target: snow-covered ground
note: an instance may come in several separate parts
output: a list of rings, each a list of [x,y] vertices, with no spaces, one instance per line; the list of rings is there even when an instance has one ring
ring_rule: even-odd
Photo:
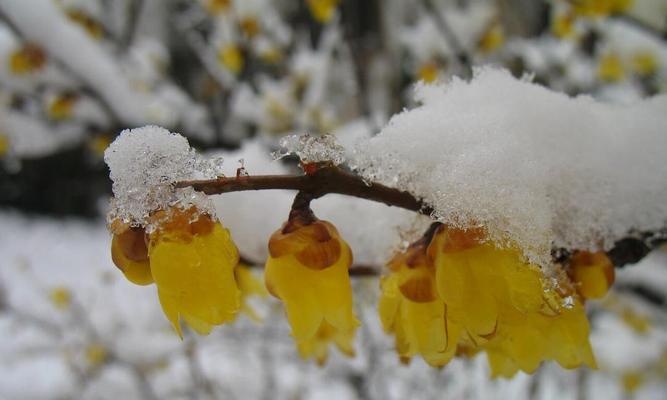
[[[543,366],[533,377],[521,373],[511,380],[490,380],[485,358],[457,359],[441,370],[432,369],[416,358],[407,366],[400,364],[392,349],[393,341],[381,331],[375,307],[377,279],[355,278],[355,299],[363,324],[356,342],[357,357],[349,360],[334,352],[324,369],[298,359],[279,304],[266,298],[254,303],[265,320],[259,325],[242,316],[233,324],[216,329],[210,336],[202,338],[187,336],[183,342],[172,332],[159,307],[154,286],[140,287],[128,283],[112,264],[109,254],[110,235],[101,221],[59,220],[4,212],[0,214],[0,281],[4,298],[0,321],[0,399],[175,399],[196,398],[337,399],[526,398],[559,399],[602,398],[606,400],[627,398],[624,386],[638,385],[633,395],[640,399],[661,399],[667,392],[667,319],[665,312],[625,292],[612,293],[606,300],[593,305],[593,332],[591,337],[601,371],[582,370],[566,371],[552,364]],[[620,271],[616,284],[623,287],[642,285],[664,296],[667,276],[667,257],[658,251],[637,266]],[[73,295],[68,307],[62,296],[65,287]]]

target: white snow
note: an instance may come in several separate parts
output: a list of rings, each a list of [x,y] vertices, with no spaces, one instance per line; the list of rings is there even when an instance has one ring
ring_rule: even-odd
[[[342,164],[345,160],[345,149],[337,143],[335,135],[312,135],[306,134],[304,135],[289,135],[282,138],[279,143],[283,151],[275,154],[278,159],[291,154],[298,156],[301,162],[306,163],[331,162],[335,165]]]
[[[633,230],[653,231],[664,227],[667,220],[667,164],[664,159],[667,142],[667,96],[658,96],[629,105],[603,104],[587,96],[571,98],[526,81],[513,78],[508,72],[497,69],[480,69],[470,83],[456,79],[444,84],[417,87],[415,97],[422,105],[394,116],[381,133],[358,146],[354,163],[364,177],[413,192],[434,207],[434,218],[458,226],[484,225],[494,239],[514,241],[532,261],[545,266],[550,264],[550,251],[554,246],[575,249],[607,248]]]
[[[181,180],[213,178],[218,175],[222,159],[214,159],[205,160],[198,156],[190,147],[186,138],[180,135],[155,126],[146,127],[123,131],[107,149],[104,158],[110,170],[110,177],[113,182],[114,197],[109,218],[110,222],[117,218],[126,223],[137,225],[146,225],[146,220],[151,212],[178,204],[184,207],[193,205],[203,212],[214,213],[206,196],[190,188],[174,189],[172,184]]]

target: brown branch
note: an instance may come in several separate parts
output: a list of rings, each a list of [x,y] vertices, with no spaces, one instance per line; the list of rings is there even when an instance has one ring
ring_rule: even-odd
[[[360,177],[344,171],[337,167],[330,165],[319,165],[315,171],[310,174],[302,175],[268,175],[225,177],[211,180],[189,181],[180,182],[174,185],[178,188],[191,187],[206,194],[210,195],[241,191],[282,189],[283,190],[294,190],[309,194],[313,200],[331,193],[346,195],[383,203],[389,206],[398,207],[428,215],[432,214],[432,208],[428,206],[421,200],[409,193],[377,183],[367,183]]]
[[[222,177],[211,180],[182,181],[176,184],[176,188],[191,187],[206,194],[211,195],[242,191],[261,190],[294,190],[311,200],[316,199],[330,193],[341,194],[374,201],[420,213],[429,216],[433,213],[433,209],[411,193],[377,183],[366,182],[360,177],[327,163],[307,164],[305,169],[310,174],[300,175],[269,175]],[[667,241],[667,231],[630,235],[626,238],[618,241],[607,253],[616,267],[621,267],[638,262],[651,251]],[[351,276],[362,276],[377,275],[378,269],[370,266],[354,266],[350,271]],[[554,252],[554,260],[560,262],[566,261],[571,255],[567,248]]]

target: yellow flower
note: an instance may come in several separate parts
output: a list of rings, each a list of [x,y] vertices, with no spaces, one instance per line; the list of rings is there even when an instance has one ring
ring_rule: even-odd
[[[418,70],[417,73],[418,78],[426,83],[434,82],[437,78],[439,73],[439,69],[438,64],[432,61],[430,61],[421,65]]]
[[[91,343],[86,346],[85,351],[85,358],[89,365],[94,368],[99,366],[106,362],[109,355],[107,349],[102,345],[98,343]]]
[[[621,13],[628,9],[632,4],[634,0],[578,0],[572,1],[574,8],[574,12],[582,16],[593,17],[605,16],[616,13]]]
[[[645,382],[645,378],[641,372],[629,370],[623,373],[621,377],[621,380],[623,388],[626,393],[631,394],[638,390]]]
[[[139,285],[147,285],[154,282],[151,272],[150,265],[148,257],[147,240],[145,232],[143,228],[125,228],[127,229],[113,235],[111,249],[112,262],[120,269],[128,280],[133,283]]]
[[[251,39],[255,37],[260,31],[260,25],[256,17],[248,16],[243,18],[239,22],[239,26],[246,36]]]
[[[588,341],[589,327],[582,303],[568,287],[568,282],[564,281],[559,285],[551,285],[538,267],[525,262],[517,248],[500,248],[487,240],[482,229],[461,230],[442,226],[436,233],[427,251],[434,261],[437,293],[447,306],[447,322],[460,325],[462,330],[459,345],[464,348],[481,349],[487,352],[493,376],[512,377],[519,369],[531,374],[544,360],[554,360],[567,369],[585,364],[594,368],[596,364]]]
[[[615,275],[614,267],[611,261],[604,252],[591,253],[584,251],[574,253],[571,259],[569,272],[572,280],[575,285],[578,292],[583,299],[599,299],[605,296],[614,281]]]
[[[251,319],[256,322],[260,322],[262,320],[259,316],[248,302],[248,297],[255,296],[266,297],[268,293],[261,279],[257,278],[253,272],[246,265],[239,263],[234,270],[235,274],[235,278],[241,294],[241,310]]]
[[[419,353],[428,364],[437,367],[445,366],[456,353],[461,326],[447,319],[447,306],[437,295],[435,284],[435,274],[433,262],[426,253],[427,237],[415,243],[405,252],[397,254],[388,264],[391,274],[381,279],[381,295],[378,308],[382,324],[386,332],[395,334],[396,349],[401,359],[408,360]]]
[[[177,333],[182,337],[179,319],[183,319],[192,329],[201,334],[208,334],[214,326],[234,319],[240,307],[240,293],[234,277],[234,269],[239,259],[238,252],[227,229],[207,215],[201,213],[193,207],[185,210],[175,208],[154,213],[151,217],[156,227],[148,236],[148,246],[145,240],[145,235],[141,229],[128,229],[115,234],[112,243],[112,259],[130,281],[143,285],[155,282],[163,311]]]
[[[204,8],[210,13],[214,15],[224,12],[228,11],[231,5],[231,0],[204,0]]]
[[[321,23],[325,23],[331,20],[334,14],[334,12],[340,0],[306,0],[309,9],[311,13],[315,20]]]
[[[482,53],[490,53],[496,50],[502,46],[505,41],[505,36],[503,28],[501,24],[495,21],[487,30],[479,41],[478,46]]]
[[[65,93],[54,98],[48,103],[47,113],[50,118],[54,120],[65,120],[71,118],[73,113],[73,109],[78,99],[77,95],[73,93]]]
[[[71,9],[66,12],[66,14],[71,21],[78,25],[86,31],[91,38],[98,40],[102,38],[104,34],[104,30],[101,24],[89,15],[83,11],[76,9]]]
[[[625,70],[621,58],[615,53],[610,53],[601,57],[598,66],[598,75],[601,80],[611,82],[617,82],[623,80],[625,77]]]
[[[16,75],[26,75],[43,69],[47,61],[47,55],[41,47],[31,44],[27,44],[11,54],[9,61],[10,65],[10,71]]]
[[[552,33],[557,37],[563,39],[573,37],[575,34],[575,17],[573,13],[562,13],[554,17],[552,21],[551,28]]]
[[[633,309],[629,308],[624,308],[621,313],[621,317],[624,323],[631,328],[636,332],[640,334],[646,334],[650,329],[652,325],[651,319],[647,315],[643,315],[634,311]]]
[[[88,139],[87,144],[88,149],[96,156],[102,159],[105,151],[111,143],[113,139],[109,135],[105,134],[98,134]]]
[[[244,60],[243,55],[237,45],[229,44],[224,46],[219,50],[218,55],[218,59],[221,64],[227,69],[236,75],[240,73],[243,68],[244,64]]]
[[[632,65],[635,72],[640,75],[649,75],[653,74],[658,70],[659,66],[658,60],[655,54],[649,51],[639,51],[633,55],[632,60]]]
[[[54,287],[49,293],[49,297],[53,305],[60,310],[64,310],[70,307],[71,303],[71,293],[69,289],[65,287]]]
[[[352,262],[352,255],[348,245],[343,241],[335,227],[328,222],[314,218],[308,219],[297,217],[289,221],[271,236],[269,243],[269,257],[266,264],[265,273],[266,286],[270,293],[281,300],[285,306],[288,319],[300,354],[303,358],[315,357],[320,365],[326,361],[329,343],[334,342],[342,353],[352,356],[354,334],[359,323],[353,312],[352,303],[352,291],[348,270]]]
[[[1,157],[8,153],[10,148],[10,142],[8,138],[0,132],[0,157]]]

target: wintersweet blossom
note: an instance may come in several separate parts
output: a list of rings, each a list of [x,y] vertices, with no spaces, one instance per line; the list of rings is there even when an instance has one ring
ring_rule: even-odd
[[[396,335],[396,351],[405,360],[419,354],[432,366],[442,367],[455,355],[473,355],[482,351],[486,353],[493,376],[511,377],[520,370],[532,374],[544,360],[554,360],[567,369],[585,364],[591,367],[597,366],[588,340],[589,326],[583,307],[583,300],[578,298],[567,278],[560,282],[549,281],[537,266],[526,263],[518,249],[499,247],[487,240],[483,229],[460,230],[441,225],[433,228],[404,252],[395,256],[388,264],[390,274],[382,279],[379,312],[385,330]],[[588,262],[586,267],[596,269],[604,263]],[[599,275],[587,274],[584,280],[588,282]]]
[[[611,261],[604,252],[600,252],[592,253],[584,251],[577,252],[571,257],[569,274],[575,285],[580,296],[585,299],[599,299],[605,296],[614,281],[615,277],[614,267]]]
[[[155,212],[151,217],[154,228],[147,236],[147,245],[142,230],[128,230],[115,234],[112,243],[112,258],[128,279],[137,284],[156,283],[160,302],[166,316],[178,334],[183,337],[179,320],[183,319],[192,329],[201,334],[208,334],[214,326],[234,319],[240,307],[240,294],[234,275],[234,270],[239,260],[238,250],[232,241],[229,231],[207,214],[203,214],[194,208],[185,209],[174,208]]]
[[[461,325],[448,323],[447,314],[447,307],[437,294],[434,264],[426,251],[428,243],[425,239],[412,244],[406,251],[395,255],[388,264],[391,273],[381,279],[382,294],[378,306],[381,321],[385,331],[395,335],[396,349],[402,360],[408,360],[419,353],[427,363],[435,367],[442,367],[455,355]]]
[[[47,56],[45,51],[38,46],[31,44],[26,44],[26,45],[18,49],[10,55],[9,63],[11,72],[17,75],[26,75],[40,70],[44,68],[47,62]]]
[[[318,22],[323,23],[330,21],[334,14],[336,8],[340,0],[307,0],[307,4],[310,11],[313,16]]]
[[[305,358],[314,357],[320,365],[325,362],[328,354],[328,346],[332,341],[345,354],[352,356],[354,335],[359,323],[353,312],[352,303],[352,290],[348,270],[352,262],[352,255],[349,247],[332,224],[312,217],[291,219],[272,235],[269,242],[269,257],[266,263],[265,274],[266,285],[269,292],[284,303],[287,315],[299,353]]]
[[[518,249],[499,247],[495,244],[487,241],[483,229],[462,230],[442,226],[435,235],[428,249],[435,265],[436,285],[438,294],[447,306],[448,323],[460,324],[462,331],[459,343],[462,347],[486,351],[493,376],[511,377],[519,370],[531,373],[545,360],[554,360],[567,369],[584,365],[595,368],[596,364],[588,339],[589,327],[582,301],[576,294],[567,278],[547,279],[539,268],[526,262]]]

